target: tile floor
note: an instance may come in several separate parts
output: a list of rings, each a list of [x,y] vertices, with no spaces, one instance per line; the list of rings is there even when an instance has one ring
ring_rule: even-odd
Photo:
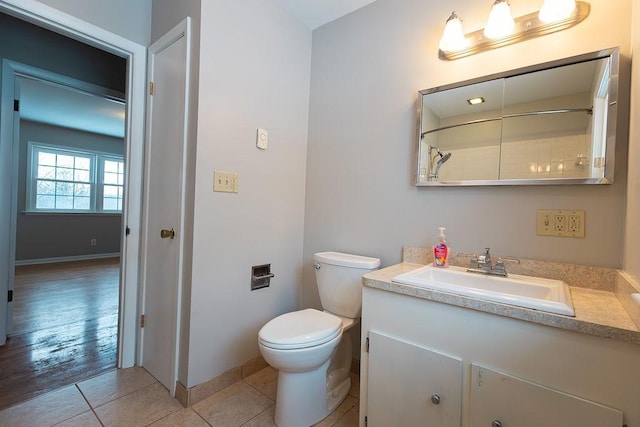
[[[269,366],[246,378],[187,408],[183,408],[154,377],[142,368],[135,367],[121,370],[114,370],[88,380],[48,393],[6,409],[0,412],[0,426],[27,427],[50,426],[172,426],[183,426],[204,427],[208,426],[249,427],[275,426],[273,420],[277,381],[277,371]],[[352,374],[352,387],[345,401],[331,414],[317,425],[323,427],[358,427],[359,401],[359,376]]]

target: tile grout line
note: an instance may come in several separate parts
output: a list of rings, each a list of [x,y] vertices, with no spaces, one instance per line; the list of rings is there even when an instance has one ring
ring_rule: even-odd
[[[85,401],[89,407],[91,411],[102,427],[106,427],[102,421],[99,417],[95,410],[79,386],[77,382],[74,385]]]

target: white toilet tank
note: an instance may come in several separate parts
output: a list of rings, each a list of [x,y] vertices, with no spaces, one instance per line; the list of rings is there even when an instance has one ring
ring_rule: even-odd
[[[380,259],[336,252],[321,252],[314,255],[316,274],[316,280],[320,298],[324,310],[337,315],[354,319],[360,317],[362,302],[362,275],[377,269],[380,265]]]

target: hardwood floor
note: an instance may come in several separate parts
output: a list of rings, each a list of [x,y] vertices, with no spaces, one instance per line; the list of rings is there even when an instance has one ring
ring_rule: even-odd
[[[16,267],[13,306],[13,329],[8,338],[6,345],[0,347],[0,410],[16,403],[46,392],[84,380],[116,367],[119,277],[119,258],[108,259]]]

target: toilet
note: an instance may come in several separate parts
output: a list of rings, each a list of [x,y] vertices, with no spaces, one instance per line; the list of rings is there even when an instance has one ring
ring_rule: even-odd
[[[259,348],[265,360],[273,367],[279,370],[276,401],[275,422],[279,427],[293,427],[310,426],[326,417],[346,398],[351,386],[350,371],[352,355],[350,328],[360,320],[362,300],[362,275],[380,267],[380,259],[336,252],[321,252],[314,255],[317,285],[323,310],[307,309],[283,314],[273,319],[263,326],[259,332]]]

